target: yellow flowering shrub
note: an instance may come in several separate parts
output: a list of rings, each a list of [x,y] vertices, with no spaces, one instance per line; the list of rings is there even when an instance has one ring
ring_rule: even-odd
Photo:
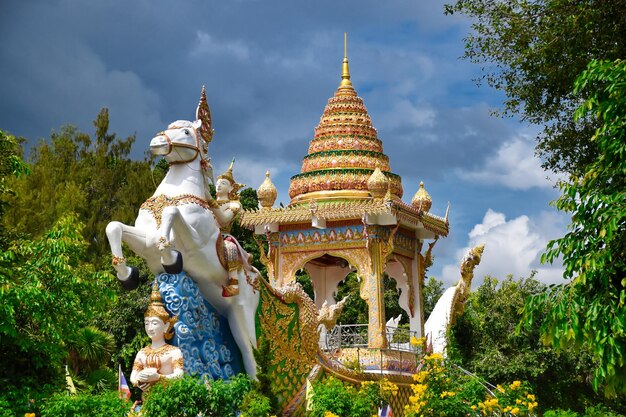
[[[412,393],[409,399],[409,403],[404,409],[406,417],[453,416],[470,416],[474,417],[485,416],[509,417],[514,416],[532,417],[536,416],[537,401],[534,395],[530,391],[527,384],[520,381],[515,381],[503,387],[499,385],[492,391],[493,395],[484,387],[482,382],[463,373],[453,365],[446,362],[440,354],[431,354],[423,358],[418,372],[413,376]]]
[[[538,405],[535,395],[531,393],[528,384],[518,381],[514,381],[510,384],[504,387],[499,384],[494,392],[495,396],[490,396],[486,399],[478,404],[478,410],[484,415],[524,416],[536,416],[536,409]]]

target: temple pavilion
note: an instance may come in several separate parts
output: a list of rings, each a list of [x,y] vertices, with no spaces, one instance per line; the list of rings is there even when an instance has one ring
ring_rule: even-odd
[[[390,162],[362,99],[358,96],[351,79],[345,43],[340,85],[328,101],[302,163],[301,172],[291,177],[289,191],[290,203],[285,207],[273,207],[278,193],[271,181],[269,171],[258,192],[261,209],[243,212],[241,224],[267,239],[269,250],[263,260],[268,270],[268,279],[273,287],[280,287],[295,281],[297,271],[304,268],[311,278],[315,293],[314,301],[318,308],[325,302],[332,305],[339,283],[355,270],[361,282],[360,295],[368,304],[367,346],[371,349],[384,349],[388,347],[383,292],[383,277],[385,273],[396,281],[397,288],[401,289],[399,304],[408,313],[411,333],[420,338],[424,333],[424,319],[422,290],[425,273],[431,262],[431,252],[436,240],[449,234],[449,219],[431,213],[432,200],[421,182],[409,203],[402,200],[404,194],[401,176],[392,172]]]

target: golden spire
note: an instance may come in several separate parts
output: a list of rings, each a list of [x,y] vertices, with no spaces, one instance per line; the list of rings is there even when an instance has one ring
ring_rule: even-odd
[[[273,205],[277,197],[277,190],[272,182],[270,178],[270,173],[269,169],[266,173],[266,177],[264,181],[258,189],[257,192],[258,199],[263,209],[270,209]]]
[[[356,95],[354,88],[350,79],[350,75],[348,59],[347,54],[347,33],[344,33],[344,56],[342,66],[342,73],[340,85],[337,91],[337,95]]]
[[[420,187],[413,197],[412,201],[412,205],[417,208],[425,212],[429,212],[429,211],[432,206],[432,199],[425,189],[423,180],[420,183]]]

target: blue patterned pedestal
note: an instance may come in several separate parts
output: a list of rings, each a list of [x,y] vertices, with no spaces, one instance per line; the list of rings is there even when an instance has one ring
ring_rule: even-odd
[[[174,316],[178,316],[178,320],[174,327],[176,336],[169,342],[181,349],[184,359],[184,369],[187,374],[204,377],[211,379],[228,379],[243,370],[241,355],[231,334],[227,320],[216,311],[203,297],[194,281],[184,271],[179,274],[160,274],[157,279],[165,307]]]

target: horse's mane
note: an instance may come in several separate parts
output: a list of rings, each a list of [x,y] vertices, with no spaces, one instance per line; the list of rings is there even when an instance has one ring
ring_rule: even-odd
[[[193,127],[193,122],[185,120],[178,120],[173,122],[168,125],[168,129],[173,128],[189,127]]]

